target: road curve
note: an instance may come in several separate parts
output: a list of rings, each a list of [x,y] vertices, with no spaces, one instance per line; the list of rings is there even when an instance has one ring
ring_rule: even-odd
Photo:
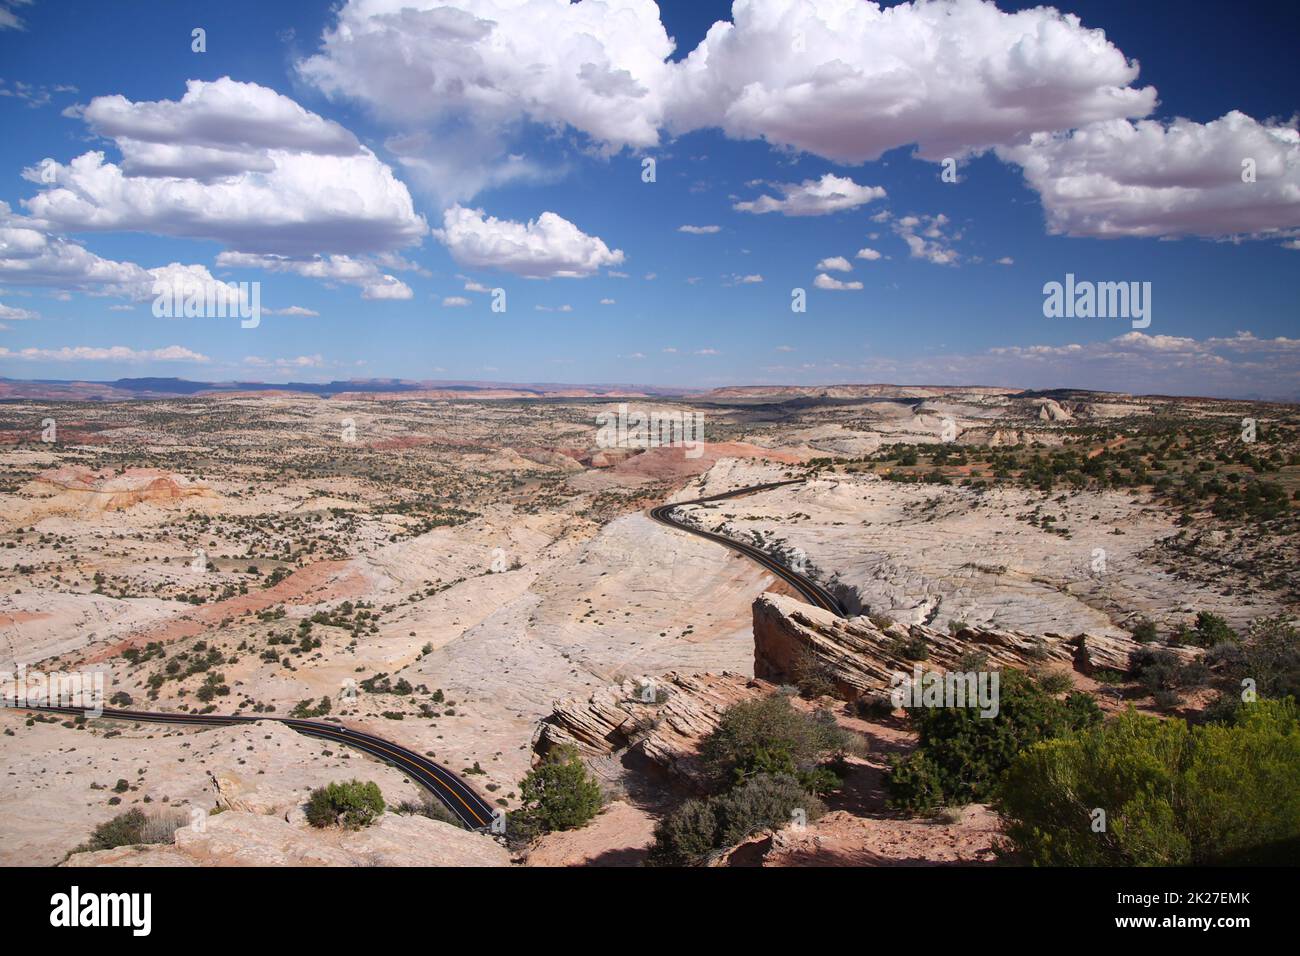
[[[786,566],[762,550],[715,533],[702,530],[676,520],[672,513],[678,507],[739,497],[787,485],[801,483],[803,478],[752,486],[701,498],[658,506],[649,510],[648,514],[653,520],[670,527],[712,540],[753,560],[791,585],[810,604],[832,612],[841,617],[848,616],[839,600],[818,583]]]
[[[114,719],[160,723],[225,726],[262,720],[275,720],[304,735],[332,741],[363,751],[407,773],[427,789],[459,820],[470,830],[488,829],[494,815],[494,808],[457,775],[441,765],[407,748],[375,736],[343,726],[321,721],[259,715],[231,715],[142,712],[104,708],[99,716]],[[82,707],[26,706],[15,709],[78,715],[87,713]]]
[[[401,745],[342,725],[322,721],[260,715],[189,714],[106,709],[99,716],[114,719],[144,722],[193,725],[226,726],[263,720],[275,720],[304,735],[332,741],[360,750],[407,773],[432,793],[463,825],[472,830],[486,830],[493,820],[495,809],[460,777],[445,767]],[[738,497],[800,482],[796,479],[752,486],[701,498],[651,508],[648,516],[661,524],[714,541],[753,560],[789,584],[810,603],[842,617],[847,616],[838,599],[816,582],[789,568],[758,548],[677,521],[672,513],[677,507]],[[83,708],[47,706],[27,706],[14,709],[74,715],[86,714]]]

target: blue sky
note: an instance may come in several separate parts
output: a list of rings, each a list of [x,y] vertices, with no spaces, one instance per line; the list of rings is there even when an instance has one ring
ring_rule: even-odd
[[[1290,4],[1068,3],[1082,25],[1026,4],[907,4],[880,19],[869,2],[756,0],[749,16],[696,50],[714,22],[734,19],[729,3],[628,0],[563,8],[556,0],[448,0],[402,16],[398,1],[163,3],[10,1],[0,5],[0,376],[96,380],[155,374],[206,380],[312,381],[375,377],[682,385],[867,382],[1089,387],[1298,399],[1300,350],[1294,278],[1300,258],[1300,150],[1295,135],[1297,14]],[[149,284],[171,262],[222,280],[261,282],[262,322],[254,329],[227,318],[155,318]],[[1127,318],[1045,319],[1042,286],[1069,273],[1093,281],[1151,282],[1151,325],[1135,333]],[[1238,181],[1243,156],[1259,163],[1256,183]],[[492,312],[487,288],[506,290],[506,312]],[[958,182],[940,179],[946,157],[958,159]],[[206,52],[191,51],[193,28],[206,30]],[[790,310],[795,288],[806,290],[806,312]],[[641,181],[644,158],[656,161],[656,182]],[[746,211],[765,195],[774,212]]]

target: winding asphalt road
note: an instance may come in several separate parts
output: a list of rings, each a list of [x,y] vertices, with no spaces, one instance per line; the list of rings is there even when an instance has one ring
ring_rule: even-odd
[[[842,604],[829,591],[806,576],[788,567],[760,549],[708,531],[693,527],[674,518],[673,511],[681,506],[699,504],[744,496],[787,485],[801,483],[803,479],[794,479],[743,488],[711,496],[659,506],[649,510],[648,515],[657,522],[716,542],[753,560],[788,583],[806,600],[815,606],[832,612],[841,617],[847,616]]]
[[[457,775],[441,765],[405,747],[360,731],[327,722],[294,718],[268,717],[261,715],[206,715],[118,710],[105,708],[100,716],[119,720],[192,725],[226,726],[263,720],[276,720],[304,735],[332,741],[363,751],[409,774],[425,787],[470,830],[485,830],[493,820],[494,808]],[[84,715],[83,708],[39,706],[30,706],[17,709],[73,715]]]
[[[390,741],[338,724],[314,720],[256,715],[231,715],[170,713],[104,709],[101,716],[117,720],[190,725],[225,726],[262,720],[275,720],[306,736],[329,740],[363,751],[409,774],[432,793],[463,825],[472,830],[486,830],[492,822],[495,809],[454,772],[414,751]],[[789,584],[810,603],[844,617],[845,613],[839,601],[822,586],[781,563],[760,549],[680,522],[673,515],[675,508],[749,495],[801,481],[797,479],[748,487],[707,497],[660,506],[649,510],[649,516],[657,522],[716,542],[753,560]],[[16,709],[82,716],[86,712],[79,707],[29,706]]]

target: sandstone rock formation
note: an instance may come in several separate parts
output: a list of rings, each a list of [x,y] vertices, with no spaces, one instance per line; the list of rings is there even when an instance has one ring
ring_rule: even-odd
[[[767,592],[754,602],[755,676],[776,683],[792,682],[812,668],[831,681],[838,694],[850,700],[870,697],[887,698],[894,672],[911,673],[916,664],[907,651],[922,641],[928,654],[922,666],[929,671],[957,669],[963,656],[977,651],[986,654],[989,667],[1015,667],[1025,669],[1051,663],[1070,664],[1086,673],[1097,667],[1128,672],[1130,656],[1140,645],[1130,639],[1081,635],[1069,637],[1053,634],[1034,636],[990,628],[962,627],[952,633],[917,624],[906,627],[895,622],[882,628],[865,616],[845,620],[794,599]]]
[[[556,702],[552,714],[541,723],[533,749],[543,755],[555,746],[572,745],[589,756],[606,755],[625,750],[634,751],[689,786],[701,781],[696,755],[698,743],[715,728],[722,713],[730,706],[777,689],[771,684],[726,671],[719,674],[682,675],[672,672],[657,680],[643,678],[600,690],[584,700],[569,698]]]
[[[106,470],[95,471],[77,467],[61,467],[39,476],[32,482],[35,493],[53,496],[70,509],[92,511],[124,510],[143,502],[171,502],[190,497],[216,497],[204,484],[192,482],[186,477],[153,469],[131,468],[119,473]]]
[[[1073,420],[1074,414],[1053,399],[1044,399],[1039,408],[1039,418],[1044,421],[1055,422]]]

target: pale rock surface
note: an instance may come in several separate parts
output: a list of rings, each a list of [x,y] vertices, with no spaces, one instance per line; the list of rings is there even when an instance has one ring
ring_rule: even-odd
[[[135,807],[150,815],[218,809],[280,820],[297,816],[310,791],[329,782],[354,778],[377,783],[390,806],[405,801],[420,802],[427,792],[403,773],[360,752],[300,735],[272,720],[230,727],[190,728],[99,719],[88,721],[86,730],[75,731],[58,722],[25,724],[28,714],[0,709],[0,726],[13,732],[0,747],[0,777],[11,783],[0,790],[0,819],[6,839],[0,841],[0,865],[53,865],[88,838],[95,826]],[[112,788],[122,778],[131,788],[117,795]],[[214,822],[226,813],[208,817]]]
[[[1255,617],[1283,610],[1265,594],[1251,593],[1226,598],[1210,582],[1183,578],[1162,566],[1155,545],[1179,531],[1172,514],[1122,490],[1047,495],[1017,488],[977,489],[889,482],[869,473],[820,478],[730,500],[679,509],[678,514],[702,527],[760,547],[777,556],[801,554],[806,571],[837,594],[852,612],[871,612],[905,623],[945,627],[951,620],[1030,634],[1056,633],[1124,637],[1138,618],[1150,618],[1167,631],[1205,609],[1223,615],[1237,628]],[[680,501],[783,478],[773,465],[724,461],[675,496]],[[1036,513],[1056,519],[1050,527],[1028,520]]]
[[[70,867],[137,866],[414,866],[457,867],[508,866],[509,853],[491,837],[417,815],[382,814],[373,825],[357,830],[338,828],[315,829],[304,823],[289,823],[279,817],[231,810],[208,818],[200,829],[192,826],[177,830],[174,845],[120,847],[112,850],[73,854],[63,865]]]

